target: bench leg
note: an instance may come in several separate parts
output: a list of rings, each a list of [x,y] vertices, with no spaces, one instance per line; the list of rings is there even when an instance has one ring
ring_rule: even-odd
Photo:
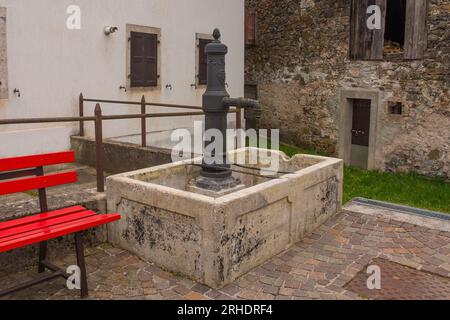
[[[80,269],[81,275],[80,273],[81,298],[85,298],[88,296],[88,292],[87,275],[85,261],[84,252],[84,248],[82,238],[82,234],[80,233],[76,233],[75,236],[75,242],[76,250],[77,262],[78,266]]]
[[[38,272],[41,273],[45,272],[46,266],[41,262],[47,259],[47,251],[48,243],[46,240],[45,242],[41,242],[39,245],[39,259]]]

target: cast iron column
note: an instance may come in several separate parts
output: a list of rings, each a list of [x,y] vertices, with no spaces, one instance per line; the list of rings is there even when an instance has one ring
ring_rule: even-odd
[[[204,148],[205,146],[202,168],[202,172],[200,177],[196,179],[196,185],[201,188],[214,191],[218,191],[235,187],[241,184],[240,180],[232,176],[231,166],[228,161],[227,152],[227,141],[226,137],[227,129],[227,115],[231,106],[238,106],[244,108],[259,108],[258,102],[253,100],[240,98],[231,100],[226,90],[225,56],[228,51],[227,46],[221,43],[220,39],[221,35],[219,30],[215,29],[213,33],[214,41],[206,46],[205,50],[207,57],[207,89],[203,96],[203,110],[205,114],[205,131],[212,129],[216,129],[221,134],[223,150],[215,150],[216,154],[211,153],[207,147],[215,141],[205,141]]]
[[[212,129],[216,129],[221,132],[223,139],[223,150],[215,150],[222,154],[213,154],[207,151],[207,147],[215,141],[204,141],[204,156],[201,176],[197,180],[197,186],[205,189],[217,191],[227,188],[231,188],[239,184],[238,180],[233,178],[230,165],[227,160],[227,149],[226,138],[228,106],[223,106],[223,99],[230,96],[226,91],[225,82],[226,77],[225,68],[225,56],[228,51],[227,46],[221,43],[220,39],[221,35],[219,30],[215,29],[213,33],[214,41],[206,46],[205,50],[207,57],[207,89],[203,96],[203,110],[205,114],[205,131]]]

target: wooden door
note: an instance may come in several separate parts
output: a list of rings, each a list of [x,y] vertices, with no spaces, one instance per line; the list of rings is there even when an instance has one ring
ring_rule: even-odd
[[[353,102],[353,110],[352,133],[352,144],[356,145],[369,147],[370,129],[370,123],[371,101],[363,99],[354,99]]]

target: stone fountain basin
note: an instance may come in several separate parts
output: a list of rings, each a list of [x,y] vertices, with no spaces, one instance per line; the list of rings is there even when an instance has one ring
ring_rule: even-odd
[[[201,167],[191,165],[201,163],[201,159],[189,160],[112,176],[107,179],[107,203],[109,212],[118,212],[123,218],[117,223],[109,225],[109,240],[115,245],[127,250],[172,272],[182,274],[196,281],[217,289],[222,287],[300,241],[331,217],[340,211],[342,206],[343,161],[338,159],[307,155],[298,155],[290,159],[283,152],[273,151],[270,156],[279,158],[281,172],[294,172],[275,179],[263,178],[249,174],[257,171],[235,167],[245,186],[242,190],[216,197],[203,195],[187,191],[189,182],[200,174]],[[231,152],[229,157],[244,156],[248,162],[249,155],[261,149],[247,148]],[[256,167],[264,166],[251,164],[247,166]]]

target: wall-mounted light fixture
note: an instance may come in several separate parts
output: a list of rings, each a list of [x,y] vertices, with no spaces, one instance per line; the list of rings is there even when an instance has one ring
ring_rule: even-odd
[[[104,29],[105,36],[106,35],[108,36],[118,31],[118,27],[110,26],[106,26]]]
[[[13,91],[13,94],[16,95],[18,96],[16,97],[21,97],[21,93],[19,89],[15,88]]]

